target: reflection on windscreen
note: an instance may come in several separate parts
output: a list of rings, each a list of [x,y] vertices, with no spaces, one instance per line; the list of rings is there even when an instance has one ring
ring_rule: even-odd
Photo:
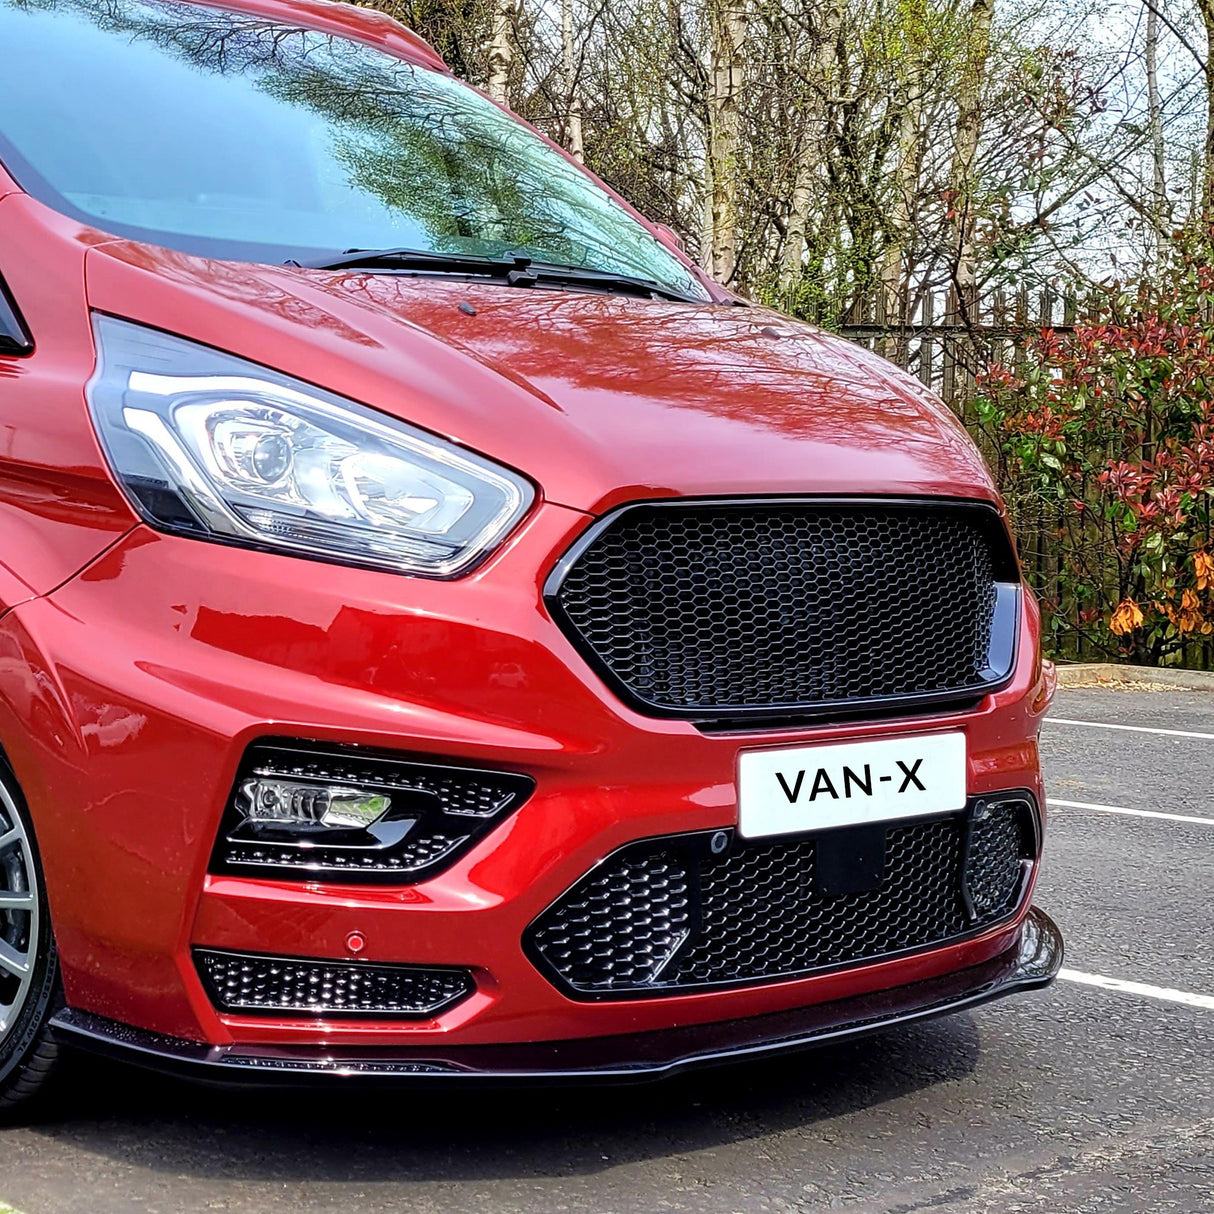
[[[521,250],[539,260],[642,277],[701,298],[706,296],[681,264],[584,175],[484,98],[446,75],[411,65],[349,39],[298,29],[269,19],[186,4],[135,0],[0,0],[0,157],[28,191],[109,231],[212,256],[278,261],[358,248],[410,247],[417,250],[490,254]]]

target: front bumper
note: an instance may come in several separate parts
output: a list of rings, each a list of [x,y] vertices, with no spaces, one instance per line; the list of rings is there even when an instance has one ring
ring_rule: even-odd
[[[473,1081],[636,1082],[665,1078],[692,1069],[758,1059],[824,1045],[978,1006],[1014,992],[1049,986],[1063,961],[1063,940],[1057,927],[1043,911],[1032,908],[1012,948],[980,965],[903,987],[752,1018],[604,1038],[498,1045],[370,1049],[275,1046],[207,1046],[135,1029],[91,1014],[65,1009],[52,1021],[56,1034],[65,1043],[159,1070],[220,1084],[266,1083],[280,1085],[334,1081],[404,1081],[436,1084]]]
[[[970,940],[810,977],[652,999],[575,1001],[558,990],[524,953],[527,926],[604,857],[638,839],[735,827],[738,749],[954,729],[966,733],[971,797],[1022,788],[1042,802],[1036,736],[1048,700],[1035,661],[1037,614],[1025,595],[1019,659],[1010,684],[967,709],[915,717],[736,733],[703,732],[687,721],[644,718],[614,698],[543,609],[540,580],[591,520],[568,509],[544,503],[492,560],[458,583],[429,582],[164,536],[140,527],[55,594],[20,605],[0,621],[0,736],[36,819],[69,1007],[143,1032],[235,1051],[405,1051],[431,1057],[452,1051],[651,1034],[787,1014],[974,971],[1012,948],[1028,910]],[[520,773],[536,781],[533,797],[449,869],[415,885],[373,886],[259,879],[209,871],[211,853],[241,760],[251,743],[269,737],[375,748],[414,758]],[[241,1015],[218,1010],[199,979],[192,950],[349,961],[352,937],[365,941],[359,960],[393,965],[461,968],[475,976],[476,993],[433,1019],[350,1022],[305,1015]]]

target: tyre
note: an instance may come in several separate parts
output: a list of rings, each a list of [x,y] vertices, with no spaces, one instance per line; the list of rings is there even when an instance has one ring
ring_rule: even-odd
[[[54,1070],[59,1052],[47,1025],[58,1001],[59,979],[57,958],[37,849],[27,810],[9,774],[0,767],[0,1120],[10,1117],[37,1094]]]

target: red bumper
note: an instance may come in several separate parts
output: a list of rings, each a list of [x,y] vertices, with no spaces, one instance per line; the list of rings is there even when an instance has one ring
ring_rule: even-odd
[[[10,757],[36,814],[70,1007],[166,1036],[221,1046],[235,1044],[446,1048],[634,1034],[774,1014],[935,979],[990,962],[1016,944],[1028,909],[1027,897],[1016,920],[959,944],[801,980],[656,999],[578,1003],[559,993],[528,959],[521,944],[526,925],[600,859],[631,839],[735,825],[735,763],[741,747],[958,728],[967,733],[970,795],[1023,787],[1041,799],[1036,734],[1049,696],[1035,660],[1038,616],[1026,598],[1016,673],[1008,686],[967,713],[755,735],[708,736],[686,722],[649,719],[619,704],[586,666],[542,606],[542,577],[590,520],[584,513],[543,505],[492,561],[459,583],[428,582],[166,537],[138,527],[84,573],[47,598],[28,602],[0,621],[0,656],[20,693],[3,706],[0,735],[25,739]],[[267,736],[365,744],[429,760],[458,760],[529,774],[538,787],[525,805],[446,872],[410,888],[329,886],[206,875],[210,854],[240,758],[250,741]],[[476,993],[434,1021],[358,1023],[221,1015],[212,1007],[195,970],[190,947],[346,960],[351,932],[367,941],[359,960],[467,967],[475,975]]]
[[[1049,917],[1034,908],[1012,947],[988,962],[903,987],[739,1020],[588,1039],[489,1045],[459,1045],[449,1041],[381,1047],[298,1045],[206,1046],[133,1029],[67,1008],[52,1021],[57,1034],[70,1043],[131,1062],[210,1082],[290,1085],[328,1080],[439,1084],[497,1081],[596,1082],[625,1083],[664,1078],[689,1069],[757,1059],[831,1043],[925,1019],[969,1009],[1013,993],[1049,985],[1064,959],[1060,933]]]

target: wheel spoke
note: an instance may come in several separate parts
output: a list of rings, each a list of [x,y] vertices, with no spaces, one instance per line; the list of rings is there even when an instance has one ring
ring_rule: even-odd
[[[32,849],[23,821],[5,784],[0,781],[0,1044],[4,1043],[19,1021],[34,984],[40,949],[41,930],[37,880]],[[13,935],[12,927],[17,915],[25,916],[25,921],[15,944],[4,937]]]
[[[23,978],[30,972],[30,962],[28,956],[18,952],[14,947],[0,939],[0,970],[4,970],[19,978]]]

